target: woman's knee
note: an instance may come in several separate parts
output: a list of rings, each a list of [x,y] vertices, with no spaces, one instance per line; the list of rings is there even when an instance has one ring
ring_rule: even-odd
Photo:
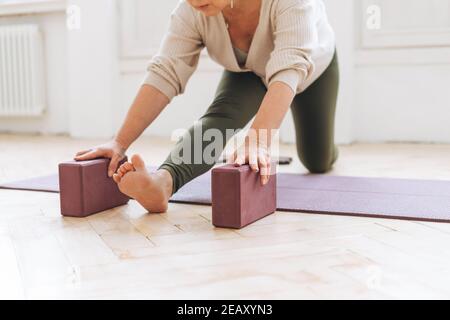
[[[310,173],[315,174],[323,174],[328,172],[331,171],[332,167],[331,163],[326,163],[322,161],[305,161],[303,160],[302,162],[305,167]]]
[[[333,166],[336,161],[338,157],[338,149],[334,147],[333,152],[311,153],[300,153],[299,151],[299,156],[300,160],[305,167],[310,173],[315,174],[323,174],[328,172],[332,170]]]

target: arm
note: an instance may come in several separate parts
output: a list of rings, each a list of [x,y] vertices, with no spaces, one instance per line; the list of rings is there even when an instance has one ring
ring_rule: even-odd
[[[86,150],[77,153],[75,159],[79,161],[89,160],[101,157],[111,158],[108,174],[112,176],[117,169],[119,162],[124,158],[126,150],[159,115],[172,99],[183,92],[189,79],[197,67],[200,53],[204,45],[196,24],[196,18],[192,8],[184,2],[180,2],[178,6],[172,14],[169,29],[165,37],[158,54],[154,56],[148,67],[148,73],[138,94],[128,113],[123,125],[113,140],[105,144]]]
[[[318,32],[316,24],[316,17],[315,2],[311,0],[280,0],[277,2],[275,18],[273,29],[274,35],[274,49],[266,67],[266,79],[269,85],[275,82],[282,82],[288,85],[296,95],[302,91],[304,83],[312,76],[315,70],[315,64],[312,58],[312,53],[319,44]]]
[[[268,135],[257,135],[264,140],[259,142],[266,144],[269,148],[272,142],[273,134],[272,136],[273,131],[278,131],[295,97],[293,92],[289,86],[282,82],[273,82],[270,86],[258,112],[251,128],[257,132],[262,132],[267,131]]]
[[[313,1],[279,0],[277,4],[274,22],[274,49],[266,68],[266,74],[268,86],[268,90],[257,115],[244,145],[233,156],[234,163],[238,166],[248,162],[254,171],[260,172],[263,185],[268,182],[271,170],[270,151],[273,135],[279,128],[296,94],[300,93],[304,83],[314,72],[314,64],[311,58],[311,53],[318,40],[318,34],[315,24]]]
[[[106,157],[111,159],[107,174],[112,177],[120,162],[125,156],[126,151],[130,146],[142,133],[158,116],[169,103],[168,97],[154,87],[149,85],[143,85],[139,91],[135,100],[130,108],[123,125],[114,139],[106,143],[87,150],[81,151],[76,154],[75,160],[80,161],[92,160],[101,157]]]
[[[137,96],[130,109],[123,124],[115,138],[122,148],[126,150],[160,114],[169,103],[169,99],[162,93],[152,86],[147,85],[143,85],[140,89]]]
[[[271,164],[270,149],[273,137],[278,131],[295,96],[294,93],[288,85],[282,82],[273,82],[270,86],[264,98],[259,111],[256,116],[249,133],[246,138],[245,144],[238,150],[234,153],[232,161],[238,166],[249,163],[254,172],[260,172],[261,178],[261,183],[264,185],[268,183],[272,171]]]
[[[132,106],[129,111],[124,123],[115,139],[126,149],[139,137],[142,133],[159,115],[174,97],[183,93],[189,79],[196,69],[198,64],[200,53],[204,46],[201,36],[196,26],[196,19],[192,9],[187,3],[179,3],[178,7],[174,11],[171,16],[169,29],[165,37],[158,54],[154,56],[148,67],[148,73],[140,90]]]

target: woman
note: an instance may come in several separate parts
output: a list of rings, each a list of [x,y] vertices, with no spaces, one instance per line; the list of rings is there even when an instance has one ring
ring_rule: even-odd
[[[252,130],[257,133],[257,140],[245,139],[246,143],[234,153],[230,161],[238,166],[249,163],[253,171],[260,172],[262,184],[268,183],[270,168],[270,151],[272,131],[279,128],[288,110],[292,109],[296,129],[298,154],[303,164],[311,173],[324,173],[330,170],[339,155],[334,142],[334,125],[339,73],[335,45],[334,33],[329,24],[322,0],[187,0],[180,2],[171,17],[170,27],[158,54],[152,60],[148,69],[148,74],[118,134],[111,142],[77,154],[76,159],[80,161],[103,157],[112,158],[109,170],[122,192],[135,199],[150,212],[159,213],[167,211],[169,198],[188,182],[211,169],[213,164],[205,162],[180,161],[186,150],[195,152],[193,137],[196,127],[200,126],[203,131],[210,129],[219,130],[225,137],[227,130],[244,128],[253,118]],[[116,171],[118,164],[129,147],[156,118],[175,96],[182,94],[189,79],[197,67],[200,53],[205,46],[212,59],[222,65],[225,69],[213,102],[198,124],[185,135],[156,173],[148,173],[142,158],[136,155]],[[202,151],[207,145],[202,141]],[[226,137],[223,144],[230,138]]]

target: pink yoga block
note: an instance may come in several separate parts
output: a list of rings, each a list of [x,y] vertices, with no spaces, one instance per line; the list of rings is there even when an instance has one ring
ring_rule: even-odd
[[[273,173],[268,184],[264,186],[261,185],[260,174],[253,172],[249,166],[236,167],[232,165],[228,165],[212,170],[212,211],[213,225],[217,227],[240,229],[275,212],[277,201],[276,193],[277,187],[277,176]]]
[[[109,178],[107,172],[110,160],[108,159],[97,159],[95,160],[81,162],[71,161],[59,164],[59,175],[60,193],[61,215],[69,217],[85,217],[129,203],[129,197],[121,193],[117,185],[112,178]]]

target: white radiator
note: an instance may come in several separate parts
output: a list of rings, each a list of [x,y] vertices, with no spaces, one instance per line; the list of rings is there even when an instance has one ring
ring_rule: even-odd
[[[11,26],[0,26],[0,116],[37,116],[43,114],[45,106],[44,63],[42,36],[37,25],[13,25]]]

